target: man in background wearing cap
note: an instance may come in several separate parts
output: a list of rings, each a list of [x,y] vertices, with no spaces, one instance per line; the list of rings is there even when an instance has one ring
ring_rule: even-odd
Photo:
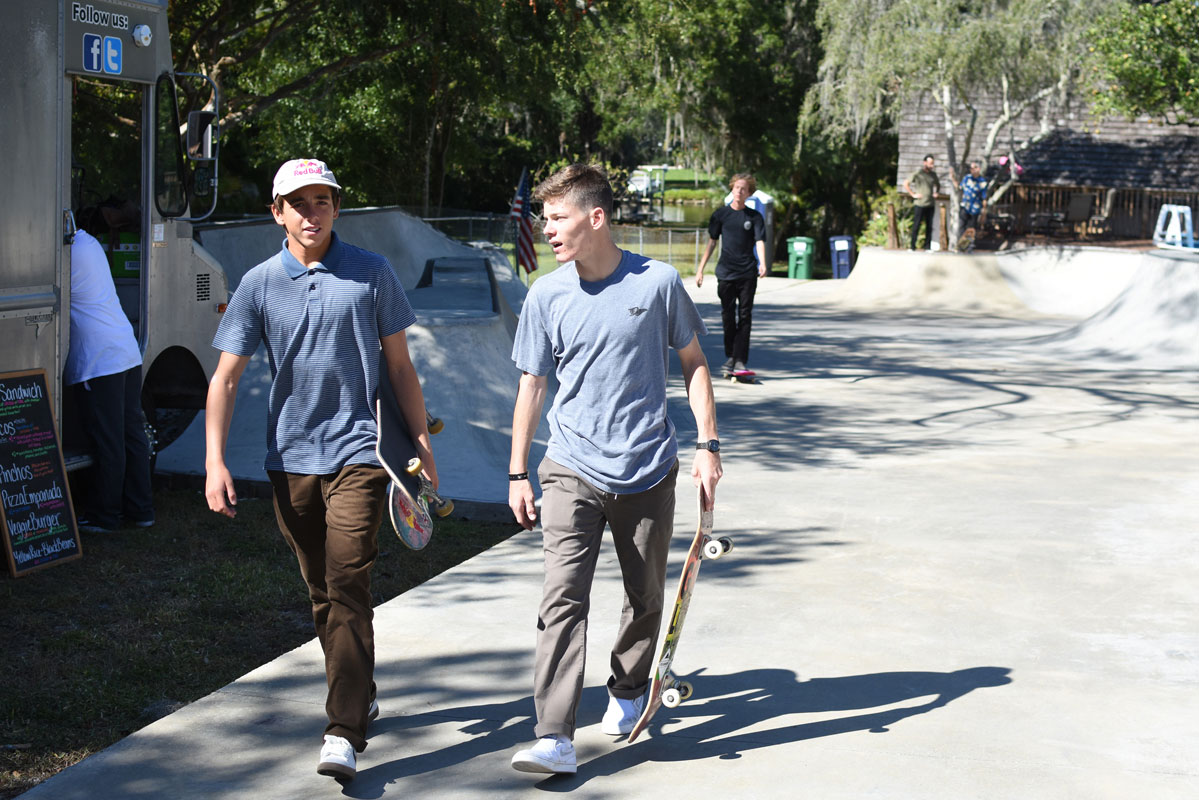
[[[388,479],[375,454],[377,429],[373,411],[382,349],[389,377],[431,483],[437,484],[420,384],[407,348],[405,331],[416,319],[390,263],[382,256],[342,242],[331,228],[340,211],[340,185],[322,161],[303,159],[284,163],[274,178],[272,214],[286,234],[281,251],[245,274],[231,299],[213,342],[222,352],[209,389],[206,410],[206,497],[211,510],[233,518],[238,498],[224,456],[239,378],[260,343],[265,344],[272,375],[268,406],[266,465],[280,530],[296,556],[311,599],[315,628],[324,650],[328,690],[326,709],[329,720],[317,769],[322,774],[350,778],[356,773],[356,753],[365,749],[367,723],[379,714],[373,679],[374,655],[370,579]]]

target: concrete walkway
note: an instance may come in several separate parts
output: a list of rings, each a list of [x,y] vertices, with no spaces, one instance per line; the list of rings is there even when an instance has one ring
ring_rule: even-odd
[[[1199,461],[1199,389],[1194,368],[1148,368],[1068,348],[1080,320],[1013,308],[1001,313],[857,307],[839,300],[845,286],[768,279],[759,286],[751,364],[762,377],[758,385],[716,385],[726,476],[718,492],[716,528],[738,541],[733,554],[703,567],[675,665],[695,685],[695,699],[658,715],[648,738],[631,745],[600,734],[607,657],[621,602],[614,553],[605,550],[593,596],[590,659],[578,733],[579,775],[541,779],[510,770],[509,757],[532,739],[531,658],[540,585],[539,536],[526,532],[377,609],[379,717],[353,783],[343,785],[314,773],[323,722],[323,672],[315,642],[301,647],[58,775],[25,795],[29,798],[231,798],[534,797],[573,790],[581,797],[926,798],[1191,798],[1199,795]],[[682,477],[670,574],[676,574],[697,516],[689,478]],[[695,293],[713,332],[704,341],[710,363],[722,361],[714,280]],[[672,409],[684,443],[695,435],[676,368],[671,380]]]

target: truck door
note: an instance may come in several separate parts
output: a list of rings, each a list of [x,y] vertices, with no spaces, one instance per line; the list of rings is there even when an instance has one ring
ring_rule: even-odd
[[[64,270],[64,213],[69,207],[62,190],[66,168],[63,157],[65,100],[59,52],[59,4],[29,1],[5,4],[5,23],[0,28],[0,137],[7,150],[6,210],[0,218],[0,372],[45,368],[56,405],[61,402],[61,360],[65,355],[67,318],[59,312],[69,300],[69,288],[62,285]]]

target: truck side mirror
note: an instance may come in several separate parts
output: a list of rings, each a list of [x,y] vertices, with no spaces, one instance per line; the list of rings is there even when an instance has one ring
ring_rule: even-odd
[[[206,110],[199,110],[188,113],[187,132],[187,154],[189,159],[193,161],[210,161],[214,159],[213,148],[213,126],[217,116],[214,111]]]

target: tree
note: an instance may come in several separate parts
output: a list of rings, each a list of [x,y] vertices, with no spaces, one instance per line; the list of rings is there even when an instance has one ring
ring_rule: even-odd
[[[1187,0],[1159,1],[1155,3],[1130,3],[1119,8],[1118,12],[1100,20],[1091,31],[1095,61],[1092,74],[1096,84],[1093,89],[1093,106],[1098,112],[1120,114],[1131,118],[1142,114],[1152,116],[1170,125],[1199,124],[1199,4]]]
[[[586,6],[486,0],[400,0],[383,4],[356,0],[298,1],[205,0],[171,4],[177,70],[205,73],[219,85],[222,96],[222,208],[228,211],[261,209],[263,203],[252,192],[276,163],[299,154],[316,154],[334,164],[352,202],[413,205],[427,212],[442,206],[455,179],[483,189],[471,192],[489,201],[509,192],[528,150],[548,149],[548,132],[559,127],[540,118],[547,104],[539,87],[557,84],[553,59],[566,51],[586,15]],[[209,102],[207,95],[190,98],[192,107]],[[246,193],[239,191],[239,177],[252,174],[257,178],[244,181]],[[525,139],[515,129],[524,127],[536,141]]]
[[[1085,54],[1084,33],[1095,18],[1119,0],[822,0],[818,17],[825,39],[825,57],[820,66],[820,86],[805,109],[809,118],[856,140],[880,126],[896,120],[905,102],[927,95],[941,108],[950,179],[951,208],[957,208],[960,197],[959,179],[972,159],[989,160],[1002,143],[1003,133],[1009,133],[1008,146],[1014,151],[1050,134],[1056,126],[1057,110],[1071,99]],[[1027,111],[1039,119],[1039,133],[1019,144],[1011,140],[1012,123]],[[998,103],[1000,111],[994,119],[983,121],[981,109],[986,99]],[[955,250],[958,237],[958,215],[951,214],[950,240]],[[1010,183],[993,194],[993,200],[1003,195]]]
[[[711,172],[718,167],[769,172],[785,177],[793,150],[795,114],[804,93],[814,79],[819,50],[814,20],[815,0],[795,2],[761,2],[757,0],[638,0],[626,4],[596,5],[597,29],[591,40],[584,72],[603,126],[598,144],[614,161],[635,141],[634,157],[662,160]]]

